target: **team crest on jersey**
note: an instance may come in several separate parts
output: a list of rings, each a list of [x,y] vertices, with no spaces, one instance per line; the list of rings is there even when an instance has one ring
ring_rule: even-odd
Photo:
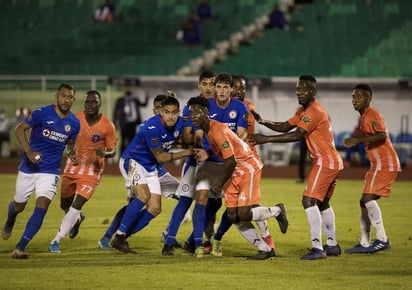
[[[43,133],[42,131],[43,136],[48,137],[50,136],[50,131],[47,129],[43,129]]]
[[[308,116],[304,116],[302,119],[304,123],[310,123],[311,122],[311,118]]]
[[[92,142],[98,142],[100,140],[100,136],[98,135],[93,135],[92,138]]]
[[[70,132],[71,128],[71,126],[70,125],[66,125],[64,129],[65,129],[66,132]]]
[[[177,138],[179,135],[180,134],[179,131],[175,131],[173,135],[174,135],[174,138]]]
[[[233,110],[229,112],[229,116],[231,119],[235,119],[237,116],[237,112]]]
[[[230,146],[229,142],[227,141],[225,141],[222,145],[222,146],[224,149],[228,149]]]
[[[153,144],[157,144],[159,142],[159,138],[155,136],[156,137],[153,137],[152,136],[151,141]]]
[[[376,126],[376,122],[374,119],[372,122],[372,128],[375,128]]]

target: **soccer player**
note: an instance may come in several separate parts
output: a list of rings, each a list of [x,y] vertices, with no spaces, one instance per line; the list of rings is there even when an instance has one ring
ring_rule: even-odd
[[[32,215],[27,222],[25,230],[12,253],[12,258],[19,259],[27,259],[29,254],[24,251],[27,245],[39,231],[50,203],[56,194],[63,152],[67,146],[68,157],[74,164],[78,164],[79,160],[75,152],[74,144],[80,129],[80,122],[70,110],[75,100],[75,88],[69,84],[60,84],[55,95],[56,103],[34,110],[28,118],[18,124],[16,128],[16,136],[24,151],[17,177],[14,199],[8,206],[8,217],[2,232],[3,240],[9,239],[18,214],[23,211],[31,195],[35,190],[36,198],[36,204]],[[30,140],[28,139],[26,133],[31,128]]]
[[[175,194],[178,186],[180,182],[166,170],[161,163],[157,163],[157,168],[161,190],[162,194],[167,198],[177,198]],[[116,231],[119,227],[125,211],[128,205],[124,205],[116,214],[113,220],[101,239],[98,241],[99,247],[104,250],[111,250],[110,241],[112,237]],[[154,115],[159,115],[162,107],[162,102],[168,97],[165,95],[158,95],[154,98],[153,105],[153,111]],[[168,95],[175,96],[174,92],[168,93]],[[134,197],[130,196],[129,201]]]
[[[361,215],[360,221],[361,237],[360,243],[344,251],[347,253],[352,254],[374,253],[390,248],[390,242],[386,234],[380,207],[376,201],[382,197],[390,197],[391,193],[391,186],[395,181],[398,174],[401,170],[400,163],[396,152],[392,144],[383,118],[379,111],[370,106],[372,98],[372,91],[369,85],[365,84],[358,84],[354,89],[352,93],[352,103],[355,110],[359,112],[360,116],[360,124],[361,136],[348,138],[344,139],[344,146],[348,148],[364,143],[370,163],[370,167],[365,176],[362,196],[360,201]],[[371,226],[376,230],[376,240],[370,245],[370,238]]]
[[[288,121],[282,122],[274,122],[261,119],[258,122],[275,131],[285,133],[280,135],[267,136],[260,134],[254,134],[249,136],[254,144],[263,144],[269,142],[281,143],[294,142],[305,138],[313,163],[305,188],[303,192],[302,204],[304,208],[309,222],[312,247],[309,253],[301,257],[302,260],[313,260],[326,258],[326,255],[331,256],[337,256],[341,254],[341,249],[336,240],[335,219],[334,212],[329,202],[333,194],[336,185],[336,181],[343,167],[343,162],[341,157],[335,147],[333,135],[330,122],[326,111],[323,107],[315,98],[317,93],[316,80],[312,75],[304,75],[299,77],[296,89],[296,93],[298,101],[301,106],[294,115]],[[322,226],[327,239],[325,247],[325,252],[322,244]],[[290,131],[295,128],[296,130]]]
[[[195,194],[195,174],[197,163],[193,156],[186,158],[183,166],[181,180],[178,188],[176,194],[179,198],[179,200],[173,211],[166,230],[161,235],[166,237],[164,246],[162,250],[162,255],[172,256],[174,253],[173,248],[176,243],[176,236],[185,214],[191,205]],[[200,92],[200,96],[206,99],[214,98],[215,94],[215,83],[216,75],[213,71],[207,70],[200,73],[197,86]],[[193,125],[190,119],[189,107],[186,105],[183,109],[183,142],[187,144],[193,144],[195,139],[194,134]],[[184,249],[190,252],[194,252],[194,247],[190,244],[185,244]],[[198,134],[196,143],[201,142],[202,134]]]
[[[207,150],[199,148],[194,149],[195,155],[198,162],[203,162],[208,159],[210,155],[214,155],[223,161],[221,173],[208,179],[207,190],[203,189],[202,178],[197,184],[197,199],[203,200],[210,190],[211,194],[218,197],[222,191],[224,191],[225,203],[227,210],[227,215],[231,222],[235,223],[243,236],[248,236],[247,241],[252,240],[254,245],[259,248],[258,254],[248,258],[250,259],[263,260],[274,256],[274,252],[260,237],[253,226],[249,221],[265,220],[271,217],[276,217],[282,232],[286,232],[288,225],[284,204],[278,204],[272,207],[254,206],[260,204],[260,183],[261,171],[263,164],[247,143],[234,133],[227,125],[215,120],[210,120],[208,109],[211,103],[202,98],[196,97],[190,99],[188,103],[190,110],[190,116],[194,126],[202,129],[206,137],[211,149]],[[199,232],[194,227],[195,245],[198,246]],[[251,235],[255,238],[250,239]]]
[[[101,96],[99,92],[94,90],[89,90],[84,97],[84,111],[76,113],[76,117],[80,120],[80,130],[76,142],[76,151],[79,158],[79,164],[75,165],[70,158],[66,159],[62,180],[61,189],[61,207],[66,214],[63,219],[57,234],[51,242],[49,246],[49,252],[54,253],[60,253],[59,244],[62,239],[70,232],[69,237],[73,239],[78,233],[80,224],[85,218],[81,210],[84,205],[92,196],[101,179],[104,169],[105,159],[114,157],[116,152],[116,132],[114,124],[104,115],[100,113],[101,101]]]
[[[149,224],[149,222],[159,214],[161,210],[161,189],[158,175],[157,166],[160,163],[171,162],[192,155],[192,149],[183,149],[178,152],[169,152],[173,145],[182,133],[183,129],[178,100],[168,95],[163,102],[160,114],[150,118],[141,125],[136,135],[121,156],[119,163],[120,170],[125,180],[130,195],[134,197],[128,204],[119,227],[115,235],[111,241],[111,246],[125,253],[135,253],[129,247],[127,240],[127,236],[137,232]]]

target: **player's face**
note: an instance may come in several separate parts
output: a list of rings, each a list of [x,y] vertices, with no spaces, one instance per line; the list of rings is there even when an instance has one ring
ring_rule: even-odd
[[[208,114],[207,110],[202,106],[200,105],[191,105],[189,109],[190,113],[190,117],[192,122],[195,127],[202,127],[202,123],[203,125],[205,121]]]
[[[61,113],[66,114],[69,112],[75,100],[74,91],[63,87],[57,92],[55,97],[56,99],[56,104]]]
[[[199,89],[202,96],[208,98],[213,98],[215,95],[215,78],[213,77],[211,78],[205,78],[201,80],[198,84],[198,89]]]
[[[160,101],[155,101],[153,105],[153,111],[154,115],[156,115],[160,114],[160,113],[162,106],[162,102]]]
[[[178,119],[180,112],[179,108],[175,105],[166,105],[160,110],[160,114],[163,120],[166,127],[173,127],[176,123]]]
[[[316,95],[316,90],[314,86],[313,82],[302,80],[301,80],[297,83],[296,92],[297,98],[300,105],[304,106],[314,100],[314,96]]]
[[[233,90],[229,83],[216,83],[216,94],[217,100],[219,104],[225,104],[229,102]]]
[[[84,107],[85,112],[87,115],[94,116],[99,114],[99,110],[101,105],[101,102],[98,96],[99,95],[92,94],[90,94],[85,96]]]
[[[370,100],[370,96],[368,91],[362,90],[357,89],[352,91],[352,103],[355,110],[361,113],[363,113],[365,109],[369,106]]]
[[[245,97],[246,89],[246,84],[245,80],[241,79],[235,79],[233,82],[233,96],[237,98],[241,101],[243,101]]]

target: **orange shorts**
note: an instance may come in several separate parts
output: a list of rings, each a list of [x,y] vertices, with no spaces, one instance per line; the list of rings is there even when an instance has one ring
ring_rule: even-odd
[[[93,194],[99,182],[98,178],[96,178],[89,176],[83,178],[81,177],[75,177],[77,178],[66,176],[64,175],[62,179],[61,190],[61,197],[64,198],[70,197],[76,194],[80,195],[86,199],[89,200]]]
[[[232,176],[230,180],[225,184],[224,192],[225,202],[225,206],[228,208],[233,208],[246,206],[259,205],[260,203],[260,190],[261,170],[257,170],[253,172],[248,172],[240,176]]]
[[[341,170],[337,169],[330,169],[325,167],[321,167],[315,164],[311,169],[307,179],[306,186],[303,192],[303,196],[313,198],[318,200],[323,201],[325,197],[330,198],[333,196],[334,190],[336,186],[336,182]]]
[[[363,193],[368,194],[374,194],[383,197],[389,197],[391,194],[391,186],[395,181],[397,177],[399,172],[395,171],[380,171],[375,169],[371,169],[367,171],[365,176],[364,183]]]

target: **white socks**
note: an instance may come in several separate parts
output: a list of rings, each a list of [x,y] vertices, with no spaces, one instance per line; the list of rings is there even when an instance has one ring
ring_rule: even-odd
[[[321,233],[321,216],[319,208],[317,206],[313,206],[305,209],[309,224],[310,228],[310,233],[312,245],[313,248],[317,248],[321,250],[323,250]]]
[[[386,242],[387,242],[387,236],[384,228],[381,211],[379,206],[376,200],[373,200],[366,203],[365,202],[365,206],[367,210],[369,219],[370,219],[370,223],[376,230],[376,238],[381,241]]]
[[[256,224],[259,229],[260,233],[262,237],[266,237],[270,234],[268,229],[267,222],[268,221],[264,220],[262,221],[255,221]]]
[[[235,225],[241,234],[249,243],[258,248],[258,250],[262,251],[267,252],[271,251],[271,249],[261,238],[258,234],[254,226],[249,222],[244,221],[240,221],[240,222],[235,224]]]
[[[251,209],[252,215],[252,220],[255,221],[259,221],[266,220],[272,217],[277,216],[279,215],[281,211],[280,207],[276,206],[270,207],[257,206],[259,207],[254,207]]]
[[[333,211],[332,207],[329,207],[329,208],[325,210],[320,212],[322,221],[323,231],[326,237],[326,244],[329,246],[336,246],[337,244],[336,238],[335,219],[334,211]]]
[[[361,214],[360,223],[361,237],[360,244],[364,247],[368,247],[370,244],[370,237],[371,225],[369,217],[367,208],[365,208],[361,207]]]
[[[56,236],[52,241],[52,243],[55,241],[60,242],[67,234],[69,232],[80,217],[80,212],[82,211],[72,208],[74,207],[70,207],[69,211],[66,214],[63,219],[62,223],[58,232]]]

